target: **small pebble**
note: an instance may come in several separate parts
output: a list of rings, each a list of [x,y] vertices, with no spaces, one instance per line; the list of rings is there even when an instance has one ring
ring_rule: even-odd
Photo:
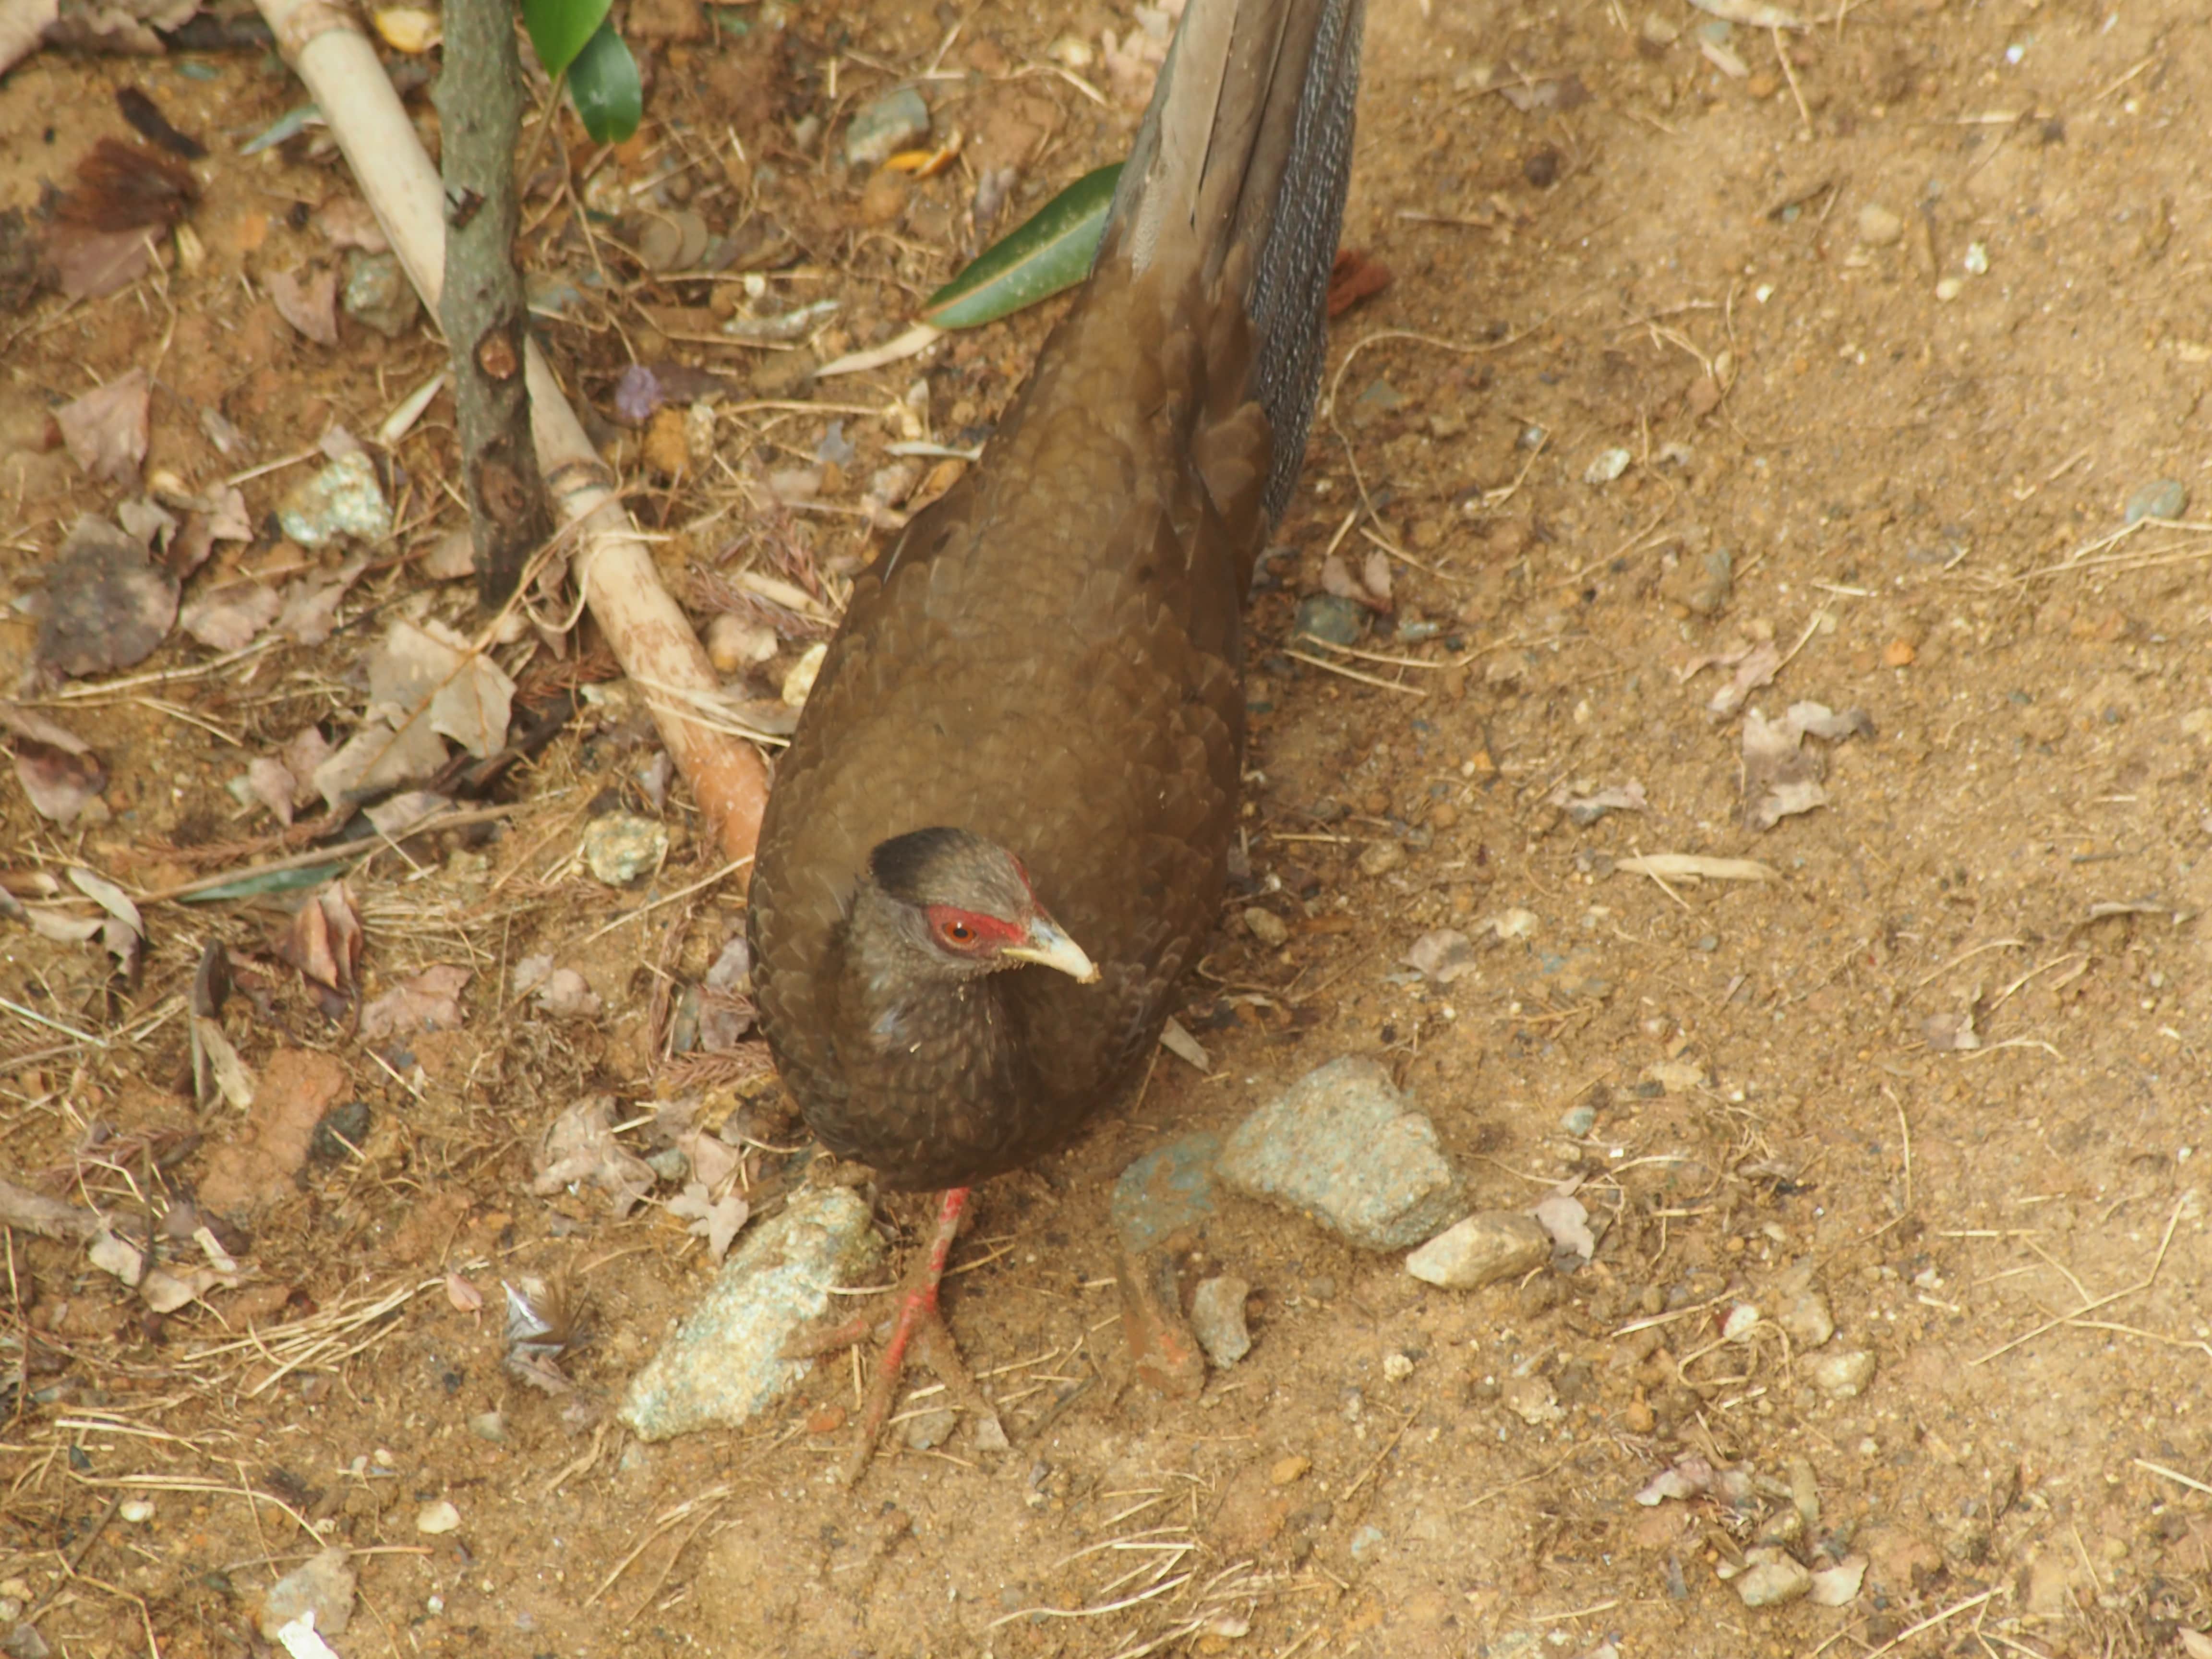
[[[835,1433],[843,1426],[848,1418],[847,1408],[841,1405],[824,1405],[808,1415],[805,1424],[805,1431],[810,1435],[824,1436]]]
[[[1354,645],[1365,635],[1370,613],[1364,606],[1352,599],[1329,593],[1316,593],[1300,599],[1294,619],[1292,644],[1301,636],[1309,636],[1326,643],[1344,646]]]
[[[1962,260],[1963,266],[1968,274],[1977,276],[1986,275],[1990,266],[1986,245],[1978,241],[1969,244]]]
[[[1731,1308],[1723,1324],[1722,1334],[1723,1340],[1735,1341],[1745,1340],[1760,1322],[1760,1312],[1755,1306],[1747,1303],[1739,1303]]]
[[[2185,484],[2175,479],[2160,478],[2136,489],[2127,499],[2124,512],[2125,523],[2131,525],[2146,519],[2179,520],[2186,510],[2188,496]]]
[[[416,1517],[416,1530],[424,1535],[441,1535],[457,1530],[461,1523],[461,1516],[456,1506],[448,1500],[440,1499],[422,1506]]]
[[[1816,1387],[1832,1398],[1851,1398],[1859,1395],[1872,1379],[1875,1368],[1875,1355],[1866,1351],[1844,1350],[1812,1356],[1806,1363],[1806,1372]]]
[[[804,706],[826,657],[827,643],[823,641],[811,645],[786,676],[781,689],[781,699],[788,708],[798,708]]]
[[[957,1423],[957,1413],[950,1407],[926,1410],[904,1424],[904,1443],[911,1449],[921,1451],[934,1449],[950,1438]]]
[[[1559,1121],[1562,1130],[1566,1133],[1578,1139],[1589,1135],[1595,1127],[1597,1114],[1594,1107],[1585,1104],[1572,1107],[1562,1115]]]
[[[495,1443],[502,1443],[506,1437],[506,1427],[502,1413],[498,1410],[492,1410],[471,1416],[468,1425],[471,1432],[482,1440]]]
[[[1385,1540],[1385,1535],[1380,1528],[1370,1523],[1358,1528],[1352,1535],[1349,1544],[1350,1553],[1355,1560],[1364,1560],[1381,1547]]]
[[[1407,1272],[1421,1281],[1449,1289],[1473,1289],[1525,1273],[1549,1262],[1553,1251],[1551,1237],[1532,1215],[1493,1211],[1468,1216],[1413,1251],[1407,1259]]]
[[[1901,668],[1911,665],[1917,659],[1916,647],[1908,641],[1900,638],[1890,641],[1884,648],[1882,659],[1885,665],[1893,668]]]
[[[1812,1588],[1812,1576],[1808,1570],[1785,1552],[1776,1548],[1756,1548],[1747,1552],[1747,1568],[1735,1579],[1733,1586],[1746,1607],[1759,1607],[1782,1604],[1804,1597]]]
[[[144,1524],[151,1521],[155,1513],[155,1506],[149,1499],[140,1498],[125,1500],[118,1508],[118,1514],[125,1522],[133,1524]]]
[[[1262,907],[1254,906],[1244,909],[1242,919],[1247,930],[1256,940],[1270,948],[1280,948],[1287,943],[1290,936],[1288,925],[1272,911]]]
[[[919,92],[908,86],[870,101],[856,112],[847,130],[844,147],[847,161],[855,166],[873,167],[928,136],[931,123],[928,108]]]
[[[1826,1298],[1820,1292],[1809,1291],[1796,1297],[1780,1318],[1784,1329],[1801,1349],[1814,1349],[1822,1346],[1834,1335],[1835,1323]]]
[[[1395,839],[1371,842],[1363,850],[1357,861],[1360,873],[1371,878],[1380,877],[1399,868],[1404,859],[1404,849]]]
[[[422,311],[421,302],[396,256],[389,252],[370,253],[358,249],[349,252],[346,259],[347,277],[340,302],[346,313],[388,338],[398,339],[413,328]]]
[[[772,659],[777,651],[777,635],[772,627],[749,620],[734,613],[723,612],[712,618],[706,628],[705,645],[711,662],[718,672],[728,675]]]
[[[654,820],[617,811],[594,819],[586,830],[581,846],[586,863],[594,878],[608,886],[621,887],[658,866],[668,854],[669,842],[667,829]]]
[[[1291,1455],[1279,1459],[1270,1467],[1269,1476],[1272,1484],[1279,1487],[1290,1486],[1304,1477],[1311,1468],[1311,1460],[1304,1455]]]
[[[1857,225],[1861,239],[1870,246],[1891,246],[1899,240],[1903,234],[1905,222],[1899,215],[1876,204],[1869,203],[1860,207],[1857,216]]]
[[[1583,477],[1584,483],[1600,486],[1616,481],[1626,471],[1633,459],[1631,451],[1621,447],[1612,447],[1601,452],[1586,468]]]
[[[1208,1359],[1217,1369],[1228,1370],[1250,1352],[1251,1340],[1245,1320],[1245,1304],[1251,1290],[1248,1282],[1240,1278],[1226,1275],[1206,1279],[1197,1286],[1189,1316],[1191,1327]]]
[[[1684,559],[1661,580],[1661,595],[1695,616],[1710,618],[1728,605],[1733,591],[1733,555],[1726,549],[1714,549],[1699,557]]]
[[[1415,1367],[1415,1362],[1413,1358],[1402,1352],[1394,1351],[1385,1356],[1382,1367],[1386,1380],[1395,1382],[1402,1382],[1411,1376]]]
[[[1963,290],[1964,285],[1963,280],[1956,276],[1945,276],[1937,282],[1935,288],[1935,295],[1939,302],[1947,303],[1956,299]]]
[[[342,1635],[349,1625],[358,1580],[348,1564],[348,1553],[341,1547],[328,1548],[276,1581],[264,1599],[257,1622],[265,1638],[274,1641],[279,1630],[302,1614],[312,1611],[319,1635]]]

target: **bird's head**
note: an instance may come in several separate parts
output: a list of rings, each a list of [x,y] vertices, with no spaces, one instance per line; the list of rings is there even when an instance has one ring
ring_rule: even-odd
[[[1100,978],[1097,967],[1041,905],[1019,860],[1002,847],[963,830],[933,827],[886,839],[872,850],[855,923],[890,931],[908,958],[935,975],[962,981],[1030,963],[1052,969],[1087,984]]]

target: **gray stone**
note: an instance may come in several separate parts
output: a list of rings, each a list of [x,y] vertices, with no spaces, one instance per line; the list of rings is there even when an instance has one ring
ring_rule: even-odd
[[[1534,1216],[1520,1212],[1480,1212],[1466,1217],[1415,1250],[1407,1258],[1407,1268],[1417,1279],[1449,1289],[1471,1289],[1519,1276],[1548,1263],[1553,1255],[1552,1239]]]
[[[860,107],[846,130],[845,153],[848,163],[872,167],[927,137],[931,125],[929,110],[918,91],[910,87],[899,88]]]
[[[345,313],[388,338],[398,339],[414,327],[422,307],[396,255],[388,252],[370,253],[356,250],[347,255],[347,276],[341,302]]]
[[[1430,1237],[1465,1207],[1461,1182],[1439,1148],[1433,1126],[1391,1083],[1384,1068],[1370,1059],[1346,1056],[1313,1071],[1244,1121],[1225,1143],[1217,1169],[1221,1180],[1237,1190],[1291,1206],[1355,1244],[1379,1251],[1407,1248]]]
[[[1808,1290],[1793,1299],[1781,1316],[1779,1323],[1800,1349],[1814,1349],[1824,1346],[1834,1334],[1835,1324],[1827,1299],[1818,1291]]]
[[[280,1629],[309,1610],[314,1612],[316,1631],[324,1636],[343,1634],[349,1624],[356,1588],[356,1576],[348,1564],[348,1552],[340,1547],[325,1549],[278,1580],[264,1600],[258,1623],[264,1638],[275,1640]]]
[[[1784,1603],[1804,1597],[1813,1586],[1810,1571],[1779,1548],[1756,1548],[1747,1552],[1747,1568],[1734,1580],[1734,1588],[1745,1606],[1753,1608]]]
[[[1295,613],[1291,644],[1305,635],[1328,644],[1353,646],[1365,635],[1370,612],[1356,601],[1334,594],[1318,592],[1301,599]]]
[[[2124,520],[2131,525],[2145,519],[2179,520],[2186,510],[2188,496],[2185,486],[2177,479],[2160,478],[2138,488],[2130,495],[2124,507]]]
[[[1852,1398],[1861,1394],[1872,1379],[1876,1367],[1873,1353],[1855,1349],[1814,1354],[1805,1362],[1806,1373],[1817,1388],[1833,1398]]]
[[[1202,1132],[1185,1136],[1153,1150],[1127,1167],[1110,1195],[1109,1212],[1115,1229],[1129,1253],[1140,1255],[1183,1230],[1198,1226],[1215,1212],[1214,1167],[1222,1146],[1219,1135]]]
[[[924,1451],[933,1449],[950,1438],[957,1425],[957,1414],[950,1406],[923,1410],[903,1425],[905,1443],[912,1449]]]
[[[1189,1316],[1191,1326],[1209,1361],[1218,1369],[1228,1370],[1248,1354],[1252,1345],[1245,1318],[1245,1304],[1251,1290],[1248,1282],[1239,1277],[1223,1275],[1203,1280],[1197,1288]]]
[[[1585,1137],[1592,1133],[1595,1126],[1597,1115],[1595,1108],[1586,1104],[1571,1107],[1561,1116],[1560,1126],[1564,1132],[1577,1138]]]
[[[829,1310],[831,1287],[866,1275],[879,1265],[882,1254],[867,1205],[848,1188],[836,1188],[798,1194],[785,1211],[758,1228],[725,1265],[708,1293],[631,1382],[618,1416],[641,1438],[653,1442],[708,1426],[739,1426],[808,1374],[813,1361],[786,1359],[781,1352],[787,1340]]]

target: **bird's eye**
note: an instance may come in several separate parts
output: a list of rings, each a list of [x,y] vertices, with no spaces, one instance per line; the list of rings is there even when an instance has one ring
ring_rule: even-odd
[[[965,921],[955,921],[947,924],[944,930],[945,937],[952,943],[963,945],[973,941],[975,937],[975,933],[972,927]]]

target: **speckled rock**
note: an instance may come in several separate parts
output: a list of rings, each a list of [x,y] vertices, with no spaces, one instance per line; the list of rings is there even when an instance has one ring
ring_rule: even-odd
[[[740,1425],[811,1371],[813,1361],[783,1358],[786,1341],[829,1310],[831,1287],[863,1276],[878,1267],[882,1254],[866,1203],[848,1188],[837,1188],[797,1194],[785,1211],[759,1228],[724,1266],[711,1289],[632,1382],[619,1412],[620,1419],[645,1441],[659,1440],[704,1427]]]
[[[1142,1254],[1182,1231],[1197,1226],[1215,1212],[1215,1165],[1223,1144],[1218,1134],[1200,1133],[1179,1138],[1150,1152],[1129,1165],[1116,1182],[1109,1206],[1114,1225],[1129,1252]]]
[[[1314,1070],[1245,1120],[1225,1143],[1217,1169],[1221,1180],[1237,1190],[1291,1207],[1352,1243],[1376,1251],[1405,1249],[1432,1236],[1466,1208],[1460,1179],[1440,1150],[1433,1126],[1391,1083],[1385,1069],[1370,1059],[1347,1056]]]
[[[909,87],[897,89],[860,107],[848,127],[844,145],[847,160],[856,166],[872,167],[928,136],[931,122],[927,106],[918,91]]]
[[[277,514],[285,535],[303,546],[318,547],[347,537],[376,544],[390,538],[393,529],[392,515],[368,455],[355,450],[289,489],[278,503]]]
[[[1245,1319],[1245,1304],[1250,1292],[1249,1281],[1231,1275],[1221,1275],[1203,1280],[1195,1290],[1190,1314],[1190,1324],[1209,1361],[1218,1369],[1229,1369],[1250,1352],[1251,1341]]]

